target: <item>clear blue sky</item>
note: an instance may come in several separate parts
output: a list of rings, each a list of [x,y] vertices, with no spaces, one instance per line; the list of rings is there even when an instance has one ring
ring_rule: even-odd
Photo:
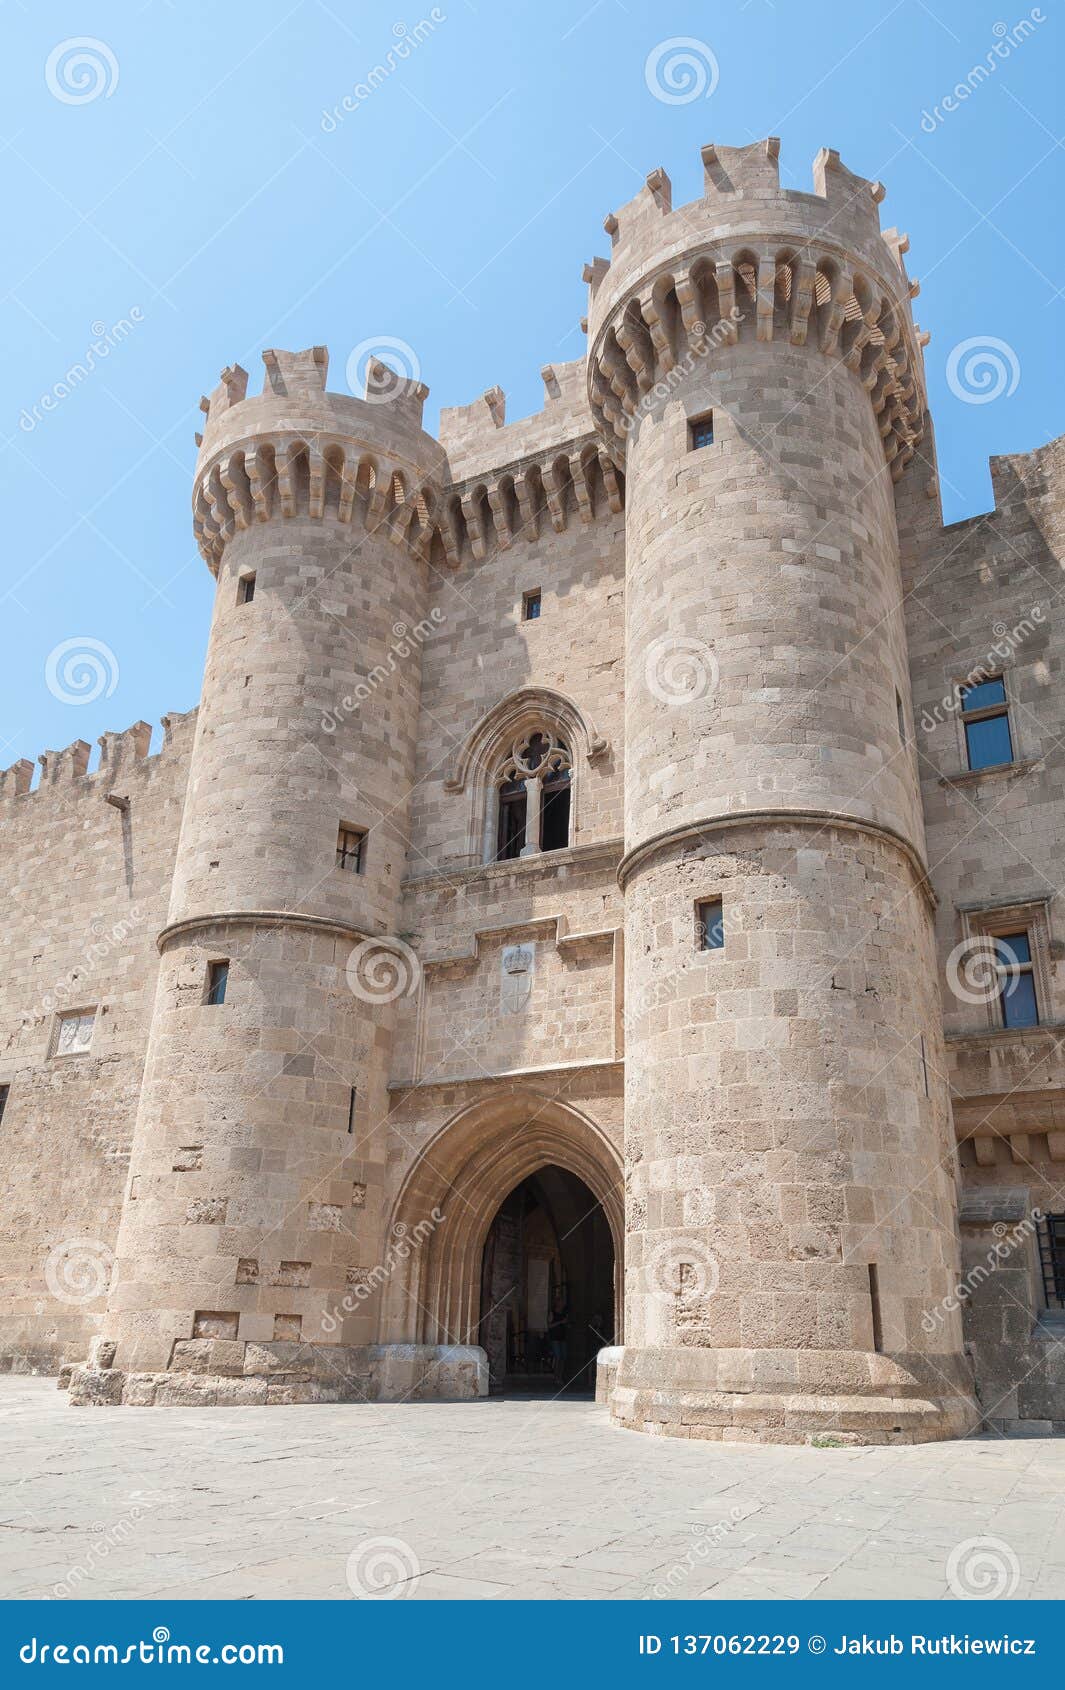
[[[398,337],[413,346],[431,393],[428,416],[499,383],[512,418],[539,407],[541,364],[581,353],[582,263],[610,247],[601,222],[660,163],[672,174],[675,204],[700,191],[699,145],[781,135],[783,181],[804,189],[818,147],[835,146],[848,166],[888,185],[882,220],[911,234],[910,271],[923,281],[916,316],[934,335],[927,354],[949,520],[989,506],[988,453],[1031,449],[1065,429],[1061,373],[1063,278],[1061,106],[1064,18],[1054,0],[1034,10],[1041,21],[952,112],[924,120],[1030,9],[993,1],[723,0],[713,6],[614,0],[443,0],[420,46],[332,130],[321,121],[432,8],[333,0],[81,3],[6,9],[2,86],[6,275],[2,290],[4,541],[0,571],[0,766],[196,703],[213,586],[192,542],[189,503],[199,399],[227,363],[243,362],[259,390],[262,346],[330,346],[330,386],[342,388],[348,352],[366,338]],[[712,95],[668,104],[649,92],[644,65],[658,42],[692,36],[717,65]],[[74,705],[52,695],[46,673],[49,654],[68,641],[100,640],[117,659],[104,696]],[[947,382],[947,356],[959,342],[991,336],[1009,347],[1007,391],[987,404],[956,397]],[[126,319],[132,327],[94,371],[48,412],[39,403],[86,354],[95,335]],[[84,35],[104,42],[84,80],[57,46]]]

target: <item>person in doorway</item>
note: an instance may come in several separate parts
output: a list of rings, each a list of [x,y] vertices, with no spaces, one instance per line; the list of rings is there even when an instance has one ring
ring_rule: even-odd
[[[569,1310],[567,1297],[562,1288],[557,1288],[552,1298],[551,1313],[547,1334],[554,1374],[560,1384],[564,1382],[568,1345]]]

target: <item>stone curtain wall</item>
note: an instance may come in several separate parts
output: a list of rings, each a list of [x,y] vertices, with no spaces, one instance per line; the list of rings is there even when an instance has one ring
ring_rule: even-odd
[[[104,1309],[126,1180],[159,962],[155,939],[166,916],[196,715],[168,717],[162,752],[146,757],[147,724],[111,739],[96,773],[76,775],[71,757],[46,771],[40,790],[0,795],[0,875],[3,881],[5,967],[0,980],[0,1083],[11,1087],[0,1136],[0,1368],[55,1372],[63,1361],[82,1360]],[[51,1055],[59,1010],[97,1009],[91,1048],[85,1055]],[[126,812],[105,802],[110,791],[130,798]]]

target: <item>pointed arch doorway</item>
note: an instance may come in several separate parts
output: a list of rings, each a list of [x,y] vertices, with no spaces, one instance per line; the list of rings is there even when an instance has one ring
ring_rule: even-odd
[[[462,1109],[428,1141],[407,1173],[392,1212],[391,1235],[417,1241],[384,1289],[379,1342],[397,1344],[494,1346],[494,1387],[498,1390],[519,1381],[553,1396],[559,1388],[550,1375],[515,1370],[541,1364],[544,1298],[560,1287],[568,1297],[565,1370],[587,1389],[593,1385],[597,1332],[622,1343],[624,1210],[622,1152],[607,1133],[578,1108],[514,1085]],[[503,1231],[511,1235],[510,1350],[505,1319],[489,1332],[494,1294],[507,1289],[503,1279],[491,1278],[507,1249],[498,1242]]]
[[[614,1341],[615,1268],[613,1242],[602,1206],[582,1179],[557,1164],[547,1164],[520,1181],[502,1202],[489,1229],[482,1256],[478,1341],[488,1357],[492,1392],[552,1394],[594,1392],[596,1354]]]

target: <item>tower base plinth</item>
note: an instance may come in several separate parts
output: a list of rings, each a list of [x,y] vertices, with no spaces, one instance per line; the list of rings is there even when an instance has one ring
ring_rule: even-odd
[[[900,1358],[849,1351],[727,1350],[627,1347],[605,1353],[602,1384],[614,1424],[654,1435],[728,1441],[785,1444],[905,1444],[965,1437],[979,1425],[979,1416],[968,1377],[952,1357],[944,1357],[941,1373],[926,1357]]]

